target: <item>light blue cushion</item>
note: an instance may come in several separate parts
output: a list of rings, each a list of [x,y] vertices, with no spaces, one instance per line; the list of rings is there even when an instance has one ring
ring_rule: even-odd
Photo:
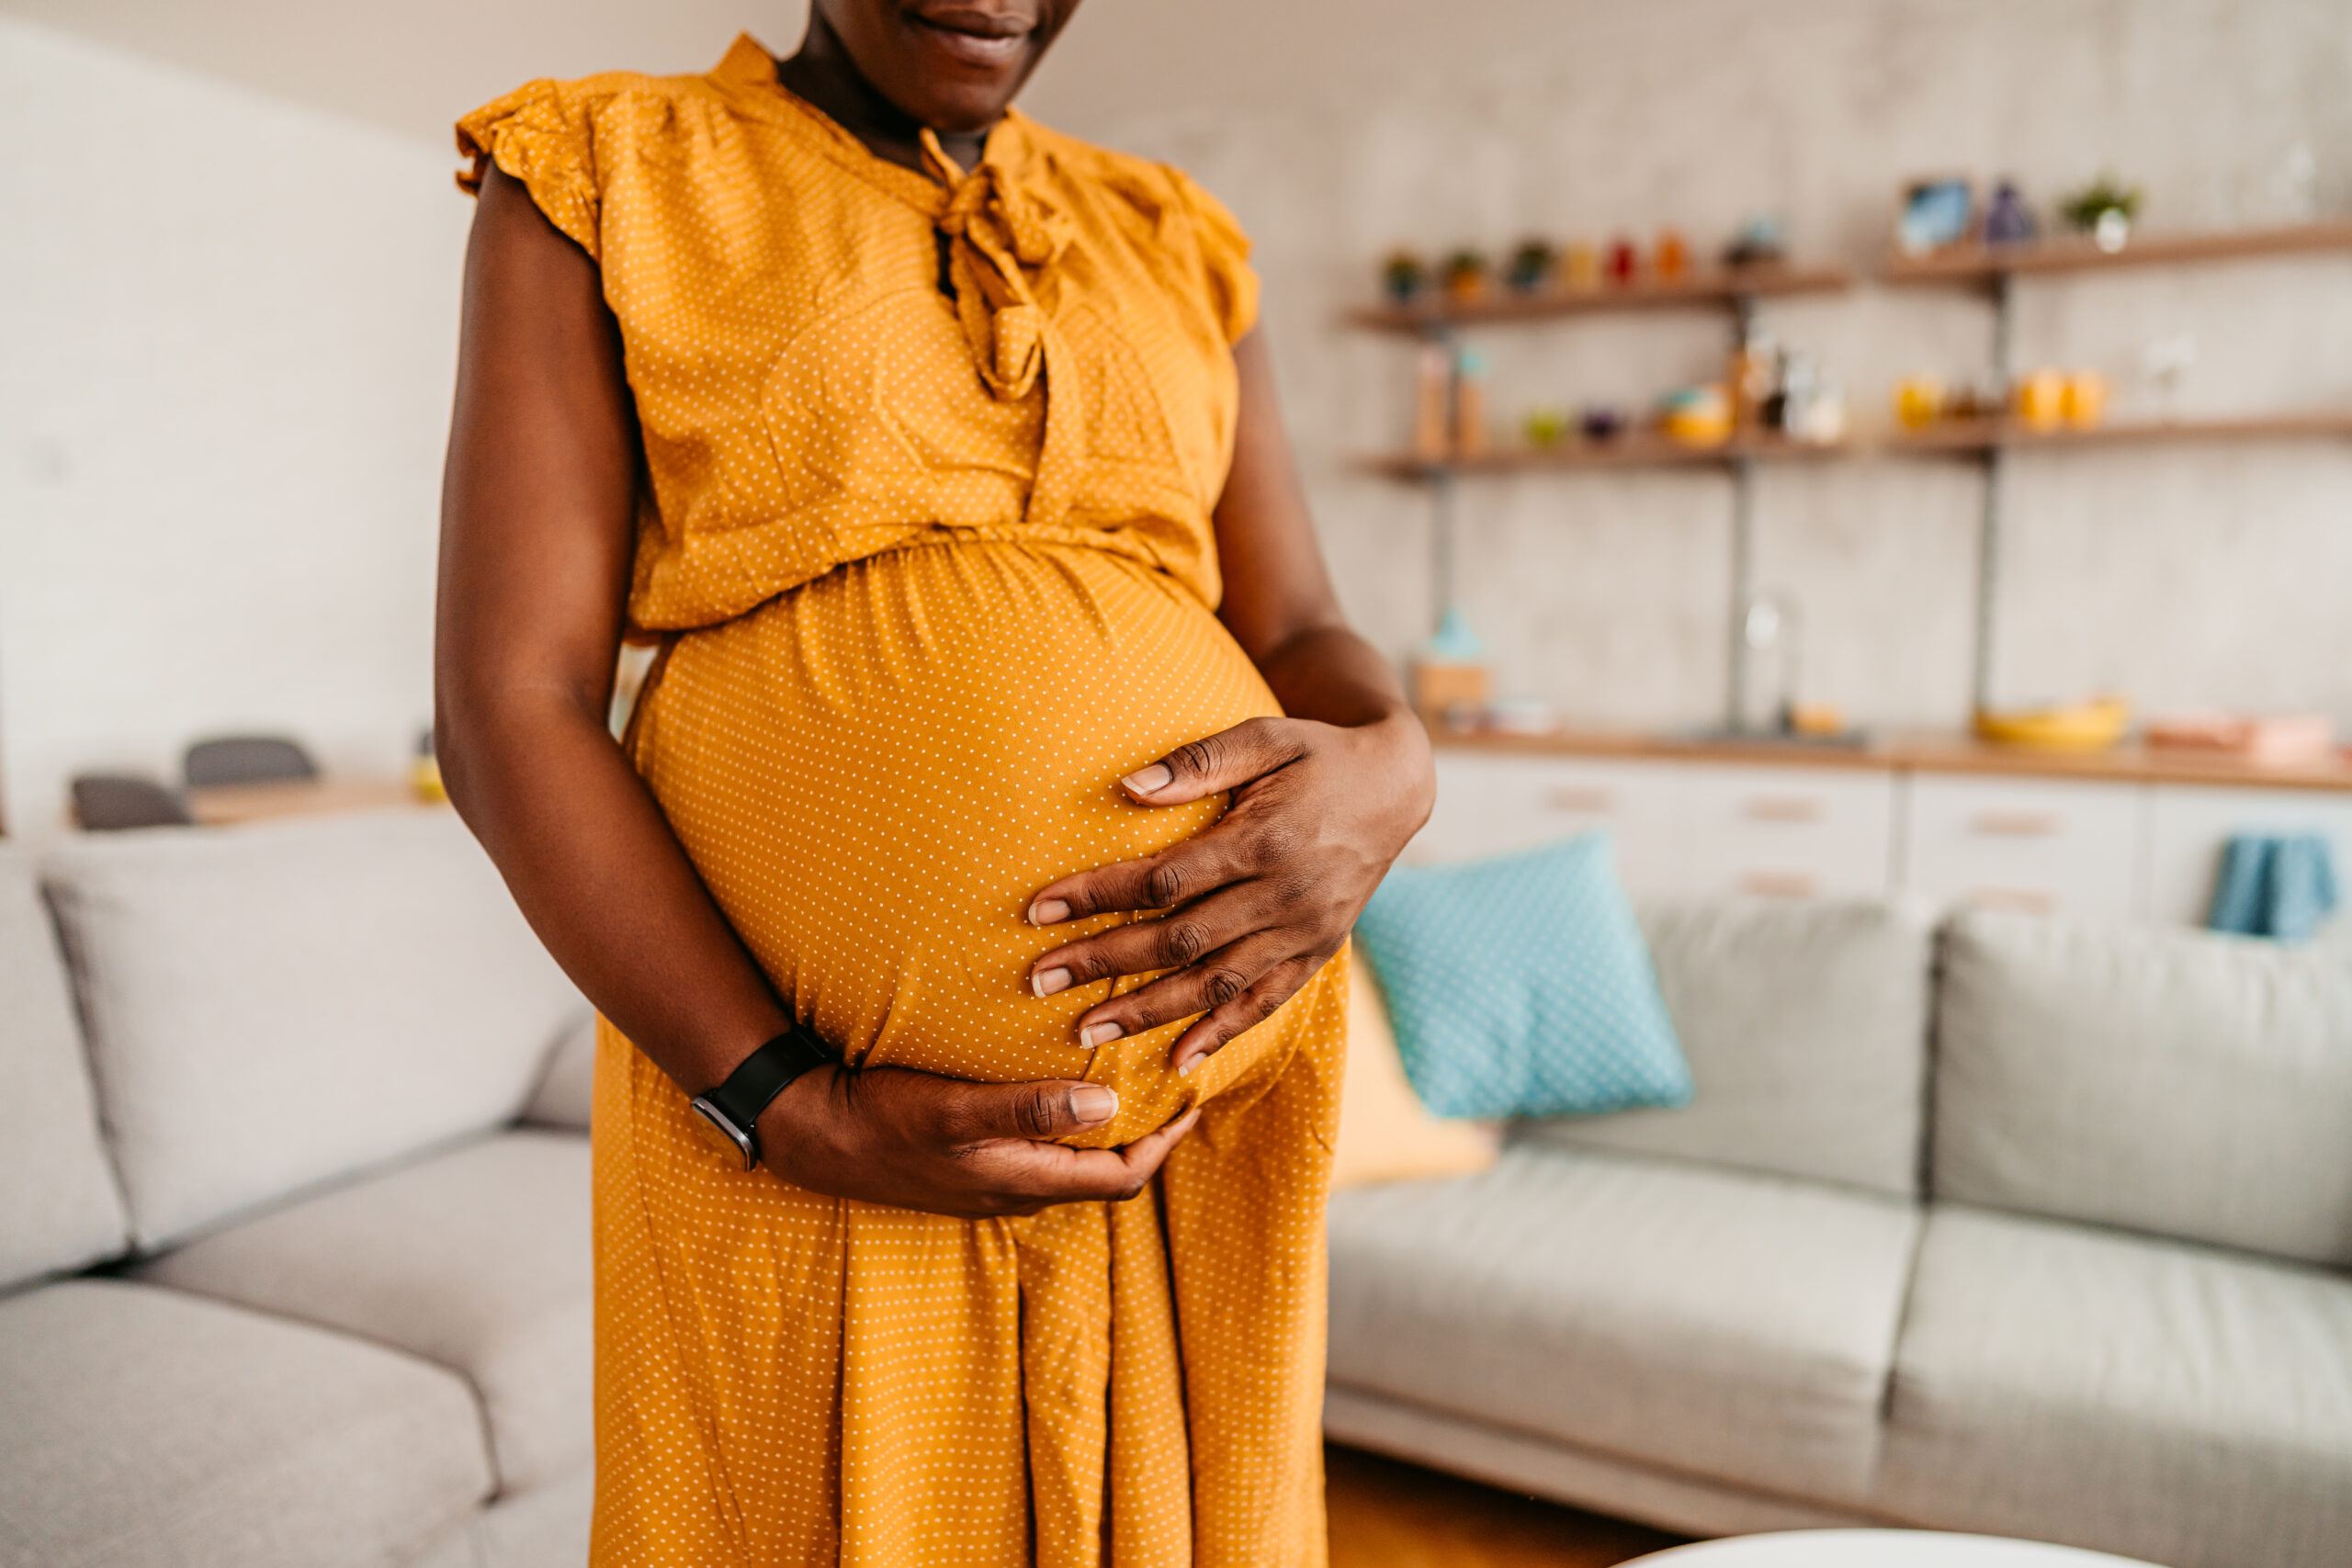
[[[1361,916],[1355,934],[1378,974],[1407,1074],[1427,1108],[1440,1116],[1494,1118],[1586,1113],[1689,1103],[1693,1086],[1633,912],[1617,877],[1608,834],[1594,832],[1532,851],[1441,867],[1393,868]]]

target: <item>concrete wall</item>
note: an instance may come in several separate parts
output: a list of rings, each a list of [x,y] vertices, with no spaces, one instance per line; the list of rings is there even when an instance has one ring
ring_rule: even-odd
[[[1255,231],[1292,420],[1349,604],[1390,649],[1408,648],[1427,615],[1426,506],[1416,494],[1350,475],[1349,456],[1397,443],[1408,426],[1408,350],[1338,329],[1337,308],[1371,293],[1374,262],[1391,245],[1506,247],[1526,231],[1593,237],[1673,223],[1711,249],[1751,209],[1785,212],[1799,254],[1869,268],[1882,258],[1894,186],[1922,171],[2014,174],[2041,201],[2109,164],[2149,188],[2148,229],[2196,229],[2267,218],[2268,177],[2299,141],[2316,152],[2324,209],[2352,209],[2352,8],[2336,0],[1524,0],[1439,7],[1376,0],[1273,6],[1204,0],[1182,7],[1125,7],[1119,38],[1087,14],[1031,95],[1034,108],[1109,141],[1183,161],[1226,197]],[[2031,457],[2015,463],[1995,688],[2006,702],[2120,689],[2149,705],[2324,708],[2352,730],[2352,449],[2310,445]],[[1482,482],[1464,491],[1464,596],[1510,689],[1550,698],[1583,720],[1647,724],[1706,722],[1721,711],[1726,618],[1728,481],[1679,473]],[[1965,465],[1876,463],[1770,472],[1762,489],[1758,578],[1796,596],[1808,621],[1808,690],[1871,723],[1953,725],[1965,716],[1978,479]],[[2177,412],[2207,414],[2352,402],[2352,257],[2034,282],[2019,294],[2018,361],[2096,366],[2114,382],[2118,418],[2155,412],[2142,350],[2152,339],[2193,334],[2201,355],[2178,389]],[[1719,367],[1724,323],[1698,316],[1623,318],[1487,334],[1505,413],[1532,401],[1636,400]],[[1990,313],[1965,296],[1868,290],[1772,309],[1774,329],[1825,354],[1865,419],[1882,423],[1892,381],[1913,368],[1960,378],[1986,363]]]
[[[202,72],[199,76],[0,23],[0,760],[14,822],[52,821],[64,773],[100,762],[163,762],[195,731],[237,722],[296,728],[354,765],[389,763],[424,716],[431,536],[465,205],[447,186],[447,118],[529,74],[707,63],[739,25],[788,47],[799,6],[417,2],[395,12],[275,0],[0,0],[0,6]],[[1476,0],[1441,7],[1396,0],[1091,0],[1027,99],[1042,118],[1193,167],[1256,231],[1285,399],[1329,549],[1353,614],[1391,651],[1408,649],[1428,615],[1426,509],[1415,494],[1351,475],[1346,459],[1401,435],[1409,365],[1403,349],[1337,328],[1385,249],[1679,226],[1709,248],[1754,208],[1785,212],[1799,253],[1867,267],[1881,256],[1892,188],[1924,169],[2016,174],[2041,199],[2107,164],[2149,186],[2152,231],[2256,220],[2266,176],[2299,141],[2317,151],[2323,207],[2352,210],[2352,8],[2339,0]],[[2326,708],[2352,728],[2352,452],[2281,446],[2038,457],[2017,464],[1997,686],[2012,701],[2116,686],[2150,704]],[[1512,688],[1594,722],[1702,723],[1722,704],[1727,485],[1700,473],[1485,483],[1465,495],[1464,594]],[[1770,474],[1764,488],[1758,575],[1800,599],[1809,626],[1808,692],[1871,722],[1951,724],[1965,707],[1976,480],[1965,466],[1887,463]],[[2352,402],[2352,259],[2329,258],[2032,284],[2020,302],[2019,359],[2098,366],[2116,383],[2119,417],[2148,408],[2142,345],[2190,333],[2202,352],[2178,399],[2186,413]],[[1716,368],[1724,323],[1696,316],[1592,321],[1492,338],[1500,409],[1600,396],[1631,402]],[[1864,291],[1776,308],[1775,329],[1822,352],[1870,418],[1905,369],[1967,374],[1987,353],[1984,308],[1965,297]]]

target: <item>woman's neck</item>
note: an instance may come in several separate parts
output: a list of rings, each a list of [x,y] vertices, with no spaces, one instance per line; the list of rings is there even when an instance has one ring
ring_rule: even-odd
[[[898,107],[868,82],[821,14],[812,6],[808,31],[797,52],[776,62],[779,84],[825,113],[880,158],[920,172],[925,171],[921,144],[922,124]],[[944,152],[967,171],[978,164],[985,145],[986,132],[955,133],[934,131]]]

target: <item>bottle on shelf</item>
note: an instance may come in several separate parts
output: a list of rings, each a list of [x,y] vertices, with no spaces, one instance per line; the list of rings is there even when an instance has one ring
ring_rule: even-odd
[[[1457,457],[1473,458],[1484,456],[1487,448],[1487,365],[1483,356],[1466,348],[1455,356],[1453,393],[1453,451]]]
[[[1451,433],[1453,360],[1446,347],[1431,343],[1421,347],[1416,368],[1416,409],[1412,449],[1414,457],[1424,461],[1438,462],[1450,455],[1452,447]]]

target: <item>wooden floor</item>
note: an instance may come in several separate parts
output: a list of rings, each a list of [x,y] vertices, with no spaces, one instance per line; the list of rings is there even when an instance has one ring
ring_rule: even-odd
[[[1327,1447],[1329,1514],[1332,1568],[1601,1568],[1680,1543],[1678,1537],[1437,1473],[1354,1450]]]

